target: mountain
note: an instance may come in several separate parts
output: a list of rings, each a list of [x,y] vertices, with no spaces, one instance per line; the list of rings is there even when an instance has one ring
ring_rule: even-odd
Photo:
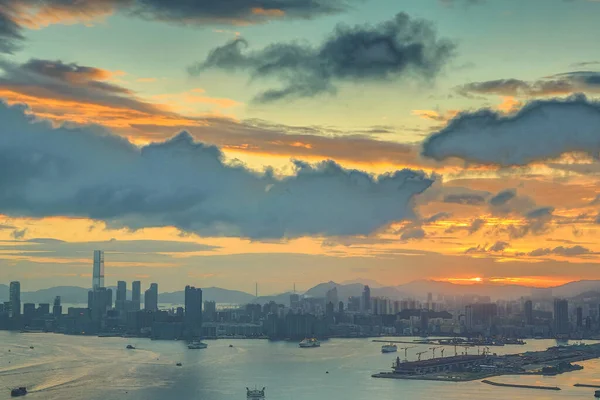
[[[580,281],[570,282],[560,286],[552,288],[552,292],[553,296],[562,297],[567,298],[577,296],[585,292],[600,291],[600,281],[596,280],[582,280]]]
[[[339,300],[346,301],[350,296],[361,297],[365,284],[361,283],[339,284],[332,281],[317,285],[305,292],[305,296],[320,298],[326,297],[326,292],[335,287],[337,288],[338,296]],[[371,297],[387,297],[391,299],[401,298],[401,293],[394,287],[382,287],[378,288],[371,288]]]
[[[241,291],[223,289],[215,287],[210,287],[208,288],[203,288],[203,301],[215,301],[216,303],[229,304],[246,304],[252,302],[256,298],[252,295]],[[185,291],[176,291],[178,292],[164,293],[159,293],[159,303],[172,304],[184,304],[185,300]]]

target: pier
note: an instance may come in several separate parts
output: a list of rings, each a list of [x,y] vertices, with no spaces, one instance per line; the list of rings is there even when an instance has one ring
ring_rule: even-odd
[[[545,386],[523,385],[517,384],[512,384],[500,383],[487,380],[482,380],[482,383],[488,384],[494,386],[504,387],[519,388],[529,389],[550,390],[561,390],[559,387]]]

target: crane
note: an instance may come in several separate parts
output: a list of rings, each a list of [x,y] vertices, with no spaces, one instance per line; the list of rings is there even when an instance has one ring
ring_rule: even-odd
[[[438,346],[436,347],[432,347],[428,349],[432,351],[432,358],[435,358],[436,349],[442,348],[442,346]]]
[[[429,351],[421,351],[423,352],[418,352],[416,353],[418,357],[418,361],[421,361],[421,355],[426,353]]]
[[[407,350],[413,348],[417,346],[409,346],[407,347],[400,348],[400,350],[404,350],[405,354],[405,358],[404,361],[406,362],[408,361],[407,356]]]

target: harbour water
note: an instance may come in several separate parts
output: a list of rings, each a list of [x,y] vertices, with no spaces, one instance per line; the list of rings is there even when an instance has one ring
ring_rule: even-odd
[[[265,340],[228,340],[208,341],[209,347],[203,350],[188,350],[183,342],[135,339],[86,337],[54,334],[26,334],[0,331],[0,399],[10,398],[8,387],[27,386],[31,391],[27,399],[62,400],[120,400],[124,399],[139,400],[226,400],[245,399],[245,386],[267,386],[267,400],[293,400],[436,399],[535,400],[558,399],[593,399],[594,389],[572,387],[576,383],[600,384],[600,360],[582,361],[583,370],[552,377],[526,376],[505,376],[493,378],[496,382],[552,386],[559,386],[562,390],[556,392],[488,386],[478,381],[462,383],[374,379],[370,374],[389,370],[393,360],[404,352],[385,354],[380,353],[381,344],[368,339],[334,339],[322,342],[321,348],[300,349],[296,342],[269,342]],[[557,343],[551,340],[530,340],[527,345],[496,347],[491,349],[500,354],[544,349]],[[409,350],[409,359],[414,359],[416,352],[428,350],[427,344]],[[446,356],[454,353],[454,348],[446,347]],[[133,344],[137,350],[125,350],[127,344]],[[478,350],[470,348],[470,354]]]

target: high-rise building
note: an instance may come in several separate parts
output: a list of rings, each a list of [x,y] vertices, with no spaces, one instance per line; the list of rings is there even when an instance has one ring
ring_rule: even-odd
[[[144,300],[144,309],[147,311],[158,311],[158,283],[151,283],[150,288],[145,291]]]
[[[139,281],[134,281],[132,284],[132,311],[138,311],[140,310],[141,302],[141,282]]]
[[[21,309],[20,286],[20,282],[14,281],[10,283],[9,295],[9,299],[11,304],[10,316],[14,318],[21,314]]]
[[[203,314],[206,316],[206,320],[211,321],[216,321],[216,313],[217,315],[216,302],[214,301],[204,301],[204,310]]]
[[[472,329],[479,326],[485,328],[491,327],[493,320],[498,314],[498,308],[497,304],[493,303],[475,303],[477,304],[472,304],[465,307],[465,311],[466,323],[467,328]]]
[[[576,312],[576,326],[579,328],[583,327],[583,311],[582,307],[577,307]]]
[[[62,315],[62,311],[61,298],[60,296],[56,296],[54,300],[53,307],[53,312],[54,317],[58,317]]]
[[[93,281],[92,290],[104,287],[104,251],[100,250],[95,250],[93,258]]]
[[[570,328],[569,322],[568,307],[568,301],[565,299],[554,299],[554,311],[553,315],[554,321],[554,335],[564,335],[569,334]]]
[[[39,303],[36,312],[41,318],[50,314],[50,304],[48,303]]]
[[[92,320],[98,322],[105,316],[107,310],[112,309],[112,290],[102,287],[95,289],[88,292],[88,307],[91,311]]]
[[[36,314],[36,308],[34,303],[27,303],[23,304],[23,315],[24,323],[25,325],[29,325],[35,316]]]
[[[300,296],[297,294],[295,293],[290,295],[290,307],[293,311],[297,311],[300,307]]]
[[[118,281],[117,284],[116,298],[115,303],[115,307],[118,311],[123,312],[125,311],[125,305],[127,298],[127,283],[124,281]]]
[[[348,298],[348,308],[347,306],[348,311],[355,312],[359,312],[361,309],[361,297],[356,296],[352,296]]]
[[[331,303],[335,305],[339,302],[338,295],[337,287],[333,287],[333,288],[327,291],[326,294],[326,304],[327,304]]]
[[[364,286],[362,297],[361,307],[363,312],[366,313],[370,311],[371,309],[371,292],[369,286]]]
[[[186,286],[185,291],[185,324],[187,335],[193,337],[201,336],[200,335],[202,324],[202,289],[190,286]]]
[[[527,300],[524,304],[525,323],[528,325],[533,325],[533,304],[531,300]]]

